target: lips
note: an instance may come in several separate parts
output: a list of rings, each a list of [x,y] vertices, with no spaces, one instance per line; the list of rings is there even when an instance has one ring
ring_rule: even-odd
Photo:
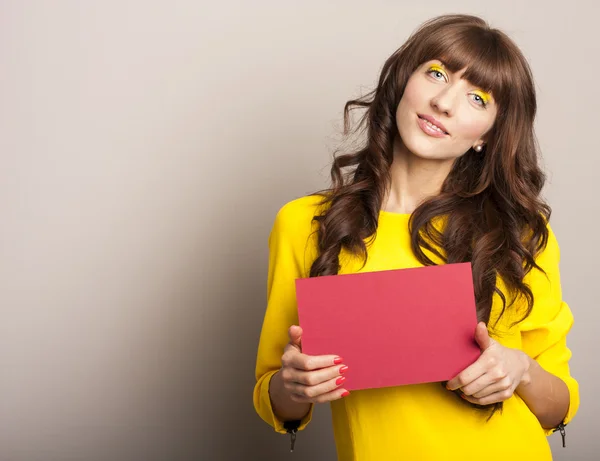
[[[418,117],[431,123],[440,129],[446,134],[450,134],[447,131],[447,130],[443,124],[432,116],[422,114],[418,114],[417,113]]]

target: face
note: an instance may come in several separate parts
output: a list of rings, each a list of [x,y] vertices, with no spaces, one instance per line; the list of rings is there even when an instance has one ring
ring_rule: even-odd
[[[462,79],[463,70],[454,74],[445,68],[441,61],[433,60],[422,64],[410,77],[396,112],[397,125],[402,142],[409,152],[421,158],[436,160],[453,160],[465,154],[469,149],[485,144],[485,135],[492,128],[497,112],[497,107],[492,95]],[[441,125],[441,129],[432,127],[431,124]]]

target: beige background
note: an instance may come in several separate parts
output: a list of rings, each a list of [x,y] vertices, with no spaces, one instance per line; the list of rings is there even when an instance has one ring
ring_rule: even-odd
[[[599,307],[596,294],[598,249],[598,76],[597,1],[572,1],[554,6],[549,2],[493,1],[418,2],[382,1],[262,1],[232,2],[111,0],[97,1],[0,1],[0,461],[252,460],[288,459],[288,438],[274,434],[254,413],[251,400],[255,354],[265,304],[267,239],[275,213],[283,203],[325,185],[331,149],[335,146],[343,104],[373,84],[384,61],[425,18],[450,11],[480,14],[513,36],[529,58],[537,80],[540,108],[537,129],[550,179],[546,194],[554,208],[554,227],[561,245],[564,293],[577,319],[569,341],[574,353],[572,369],[581,384],[582,408],[568,431],[568,449],[559,448],[559,435],[551,437],[557,460],[596,460],[600,449],[598,381]],[[299,438],[295,460],[333,460],[335,456],[328,407],[320,407],[313,423]]]

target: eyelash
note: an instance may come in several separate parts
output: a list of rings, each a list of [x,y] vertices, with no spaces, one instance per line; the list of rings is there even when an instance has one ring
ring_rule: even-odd
[[[434,68],[430,68],[427,72],[427,74],[437,73],[443,75],[444,75],[443,72]],[[481,104],[478,104],[485,108],[487,105],[487,104],[482,97],[476,94],[473,96],[476,96],[481,102]]]

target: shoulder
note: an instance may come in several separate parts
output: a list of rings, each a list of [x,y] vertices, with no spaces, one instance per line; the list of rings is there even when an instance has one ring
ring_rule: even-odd
[[[289,262],[290,266],[296,268],[298,276],[307,276],[312,263],[317,256],[317,237],[318,223],[313,220],[314,216],[322,214],[322,204],[323,196],[310,195],[298,198],[285,203],[277,212],[269,238],[269,248],[273,258],[282,258]]]
[[[294,199],[284,204],[278,211],[275,217],[273,231],[279,232],[292,233],[296,233],[303,230],[312,229],[314,216],[321,215],[323,208],[321,204],[324,197],[321,195],[307,195],[302,197]]]
[[[550,270],[554,266],[558,264],[560,260],[560,249],[557,238],[553,229],[550,223],[546,221],[546,226],[548,233],[548,238],[545,246],[535,257],[536,263],[540,266],[544,268],[548,267]]]

